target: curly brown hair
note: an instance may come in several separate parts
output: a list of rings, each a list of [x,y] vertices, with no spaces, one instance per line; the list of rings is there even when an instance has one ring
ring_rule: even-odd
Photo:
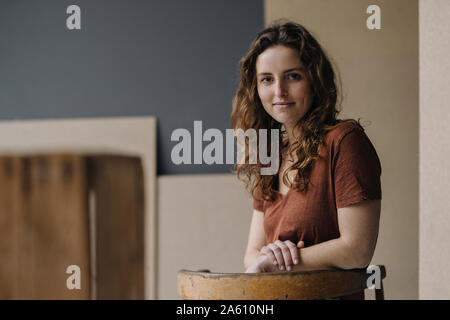
[[[336,84],[336,76],[332,66],[326,54],[314,37],[302,25],[289,21],[278,20],[260,32],[251,44],[249,50],[239,63],[240,73],[240,82],[234,97],[231,118],[233,130],[241,129],[245,131],[251,128],[255,129],[259,138],[259,129],[267,129],[267,145],[270,146],[271,137],[269,129],[282,129],[282,124],[273,119],[265,110],[262,105],[257,91],[256,70],[256,60],[261,53],[272,46],[281,45],[297,50],[300,58],[312,87],[313,99],[311,107],[295,126],[302,134],[300,138],[291,145],[284,137],[286,133],[283,129],[279,138],[279,148],[278,152],[280,164],[283,153],[287,151],[291,156],[295,152],[297,159],[283,174],[283,182],[297,191],[306,191],[309,183],[309,176],[314,160],[319,157],[319,149],[324,143],[326,133],[334,128],[340,123],[346,121],[353,121],[359,123],[352,119],[338,120],[337,115],[341,112],[337,109],[338,99],[342,100]],[[246,151],[245,163],[238,164],[234,169],[239,180],[245,182],[246,188],[252,196],[269,201],[274,201],[274,196],[271,190],[273,186],[277,181],[278,175],[261,175],[260,170],[262,166],[258,158],[257,164],[249,164],[249,156]],[[295,179],[292,183],[288,177],[289,172],[294,170],[298,171]],[[245,150],[249,150],[249,142],[245,140]]]

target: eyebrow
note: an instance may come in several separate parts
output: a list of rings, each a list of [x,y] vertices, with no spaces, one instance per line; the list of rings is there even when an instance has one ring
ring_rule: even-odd
[[[292,68],[284,71],[283,73],[287,73],[293,71],[297,71],[295,70],[299,71],[304,72],[304,69],[301,67],[295,67],[297,68]],[[263,72],[265,73],[258,73],[257,76],[267,75],[271,75],[271,73],[267,72]]]

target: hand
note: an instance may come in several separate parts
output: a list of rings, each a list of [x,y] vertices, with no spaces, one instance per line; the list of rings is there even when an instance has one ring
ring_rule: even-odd
[[[259,255],[247,269],[244,273],[254,273],[273,272],[278,271],[278,270],[277,266],[273,264],[271,260],[265,255]]]
[[[304,241],[298,241],[297,246],[289,240],[283,241],[278,240],[264,247],[260,251],[260,255],[264,255],[268,257],[272,262],[274,266],[278,266],[280,270],[292,270],[292,266],[298,264],[300,259],[298,249],[304,247]]]

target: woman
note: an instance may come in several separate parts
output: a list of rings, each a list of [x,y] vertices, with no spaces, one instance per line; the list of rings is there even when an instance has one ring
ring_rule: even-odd
[[[374,252],[378,234],[381,202],[381,188],[380,184],[381,166],[375,149],[359,123],[354,120],[337,120],[337,102],[338,94],[334,71],[326,55],[318,43],[304,27],[292,22],[274,24],[260,32],[240,62],[241,80],[234,99],[231,120],[234,129],[281,129],[279,151],[280,167],[277,175],[260,175],[261,163],[237,165],[237,175],[253,196],[253,214],[244,261],[246,272],[298,271],[337,268],[346,269],[363,268],[369,265]]]

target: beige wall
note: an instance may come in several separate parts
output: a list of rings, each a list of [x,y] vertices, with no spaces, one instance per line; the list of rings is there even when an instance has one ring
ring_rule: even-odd
[[[450,53],[450,0],[421,0],[419,9],[420,43],[420,206],[420,232],[419,299],[450,299],[450,252],[449,248],[450,238],[450,199],[449,195],[450,183],[450,145],[449,141],[450,133],[450,65],[449,61]]]
[[[418,299],[418,2],[413,0],[380,1],[354,0],[265,0],[265,18],[266,24],[277,18],[289,18],[304,25],[316,36],[340,70],[343,85],[344,99],[342,117],[361,118],[365,124],[371,123],[366,129],[380,157],[382,164],[382,190],[383,194],[381,222],[377,248],[372,263],[383,264],[387,267],[387,277],[385,281],[385,299]],[[381,30],[368,30],[366,26],[366,8],[373,3],[381,7]]]
[[[243,185],[232,174],[212,174],[210,175],[191,175],[159,176],[158,181],[158,240],[157,285],[158,299],[179,299],[177,292],[177,272],[181,269],[195,270],[208,269],[213,272],[236,273],[244,272],[243,259],[245,251],[252,212],[252,199],[245,191]]]

